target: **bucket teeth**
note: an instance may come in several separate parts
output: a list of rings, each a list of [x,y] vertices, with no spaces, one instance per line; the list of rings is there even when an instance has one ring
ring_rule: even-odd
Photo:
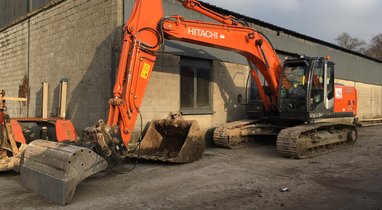
[[[20,176],[22,185],[44,197],[59,204],[64,205],[71,201],[76,188],[77,184],[86,178],[106,168],[107,164],[106,160],[101,157],[91,150],[86,148],[77,146],[42,140],[35,140],[28,145],[25,151],[23,161],[20,168]]]

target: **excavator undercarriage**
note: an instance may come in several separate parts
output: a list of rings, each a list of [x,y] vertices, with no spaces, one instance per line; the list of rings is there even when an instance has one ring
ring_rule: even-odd
[[[232,149],[239,147],[244,143],[248,142],[251,139],[256,136],[262,135],[277,136],[280,131],[286,127],[286,125],[279,125],[264,121],[258,120],[245,119],[247,120],[241,120],[228,123],[222,125],[215,128],[213,138],[214,144],[218,146]]]
[[[313,124],[305,124],[285,129],[280,132],[277,137],[277,151],[284,156],[295,158],[306,158],[321,155],[330,152],[348,148],[354,145],[358,137],[357,128],[353,125],[338,124],[328,123],[317,123]]]
[[[308,124],[293,125],[287,126],[287,124],[280,124],[255,120],[243,120],[225,124],[216,128],[214,132],[214,138],[213,138],[215,145],[227,148],[234,148],[239,147],[250,140],[259,136],[269,135],[277,138],[277,152],[286,157],[297,158],[307,158],[316,156],[331,152],[352,147],[355,143],[358,137],[357,129],[355,125],[351,124],[342,124],[342,119],[338,119],[338,124],[334,121]]]

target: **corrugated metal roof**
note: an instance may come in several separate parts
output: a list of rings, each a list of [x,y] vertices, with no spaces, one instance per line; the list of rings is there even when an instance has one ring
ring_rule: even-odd
[[[202,5],[209,9],[216,11],[222,14],[235,16],[237,18],[243,19],[248,22],[250,22],[263,27],[268,28],[275,31],[280,32],[287,34],[306,40],[323,45],[352,54],[358,56],[371,60],[381,63],[382,63],[382,61],[368,56],[361,53],[350,50],[347,49],[337,45],[315,38],[299,33],[295,31],[271,24],[261,20],[243,15],[211,4],[201,1],[200,1]]]

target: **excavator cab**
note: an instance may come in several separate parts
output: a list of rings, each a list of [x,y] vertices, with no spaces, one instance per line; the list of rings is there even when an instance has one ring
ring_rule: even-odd
[[[328,117],[333,114],[334,104],[334,63],[324,58],[299,58],[301,59],[285,60],[280,80],[279,91],[279,105],[280,117],[283,119],[302,121],[308,121],[313,118],[321,118],[326,116]]]

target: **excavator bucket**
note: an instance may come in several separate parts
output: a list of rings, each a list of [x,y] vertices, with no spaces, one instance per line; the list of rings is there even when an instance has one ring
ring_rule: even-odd
[[[199,159],[204,151],[205,144],[203,140],[201,131],[196,120],[184,120],[180,115],[173,115],[166,119],[156,120],[152,121],[140,145],[140,148],[135,150],[132,156],[150,160],[154,160],[178,163],[187,163],[195,161]]]
[[[59,204],[64,205],[70,202],[76,189],[77,184],[86,178],[106,168],[107,164],[106,160],[99,156],[91,150],[83,147],[43,140],[35,140],[29,144],[25,150],[24,157],[21,164],[20,170],[21,182],[23,186]]]

